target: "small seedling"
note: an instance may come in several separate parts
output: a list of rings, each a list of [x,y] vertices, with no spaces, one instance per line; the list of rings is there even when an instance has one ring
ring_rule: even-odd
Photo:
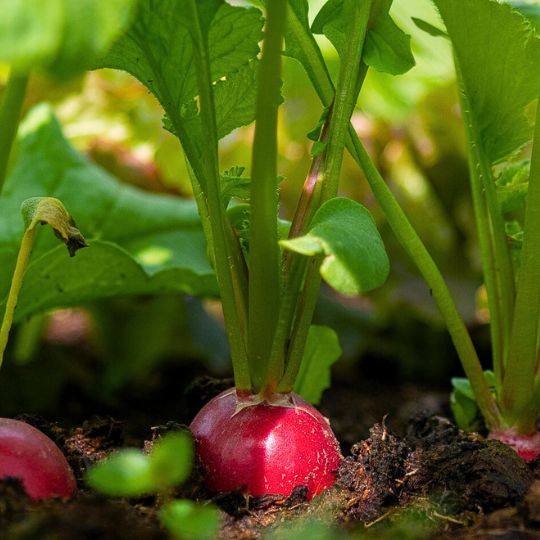
[[[202,540],[215,537],[219,523],[218,509],[210,505],[197,504],[189,500],[173,500],[170,496],[173,490],[187,479],[191,471],[193,460],[193,440],[188,432],[174,432],[166,435],[155,442],[151,452],[147,455],[135,449],[125,449],[111,456],[88,471],[86,478],[87,483],[97,491],[111,496],[128,497],[138,497],[146,495],[157,495],[162,505],[159,514],[161,522],[171,533],[181,538],[189,538],[195,540]]]

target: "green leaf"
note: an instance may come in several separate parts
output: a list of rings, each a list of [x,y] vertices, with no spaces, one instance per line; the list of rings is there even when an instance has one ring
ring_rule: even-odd
[[[95,490],[110,496],[129,497],[135,497],[156,492],[156,487],[153,481],[148,457],[138,450],[132,449],[125,449],[111,456],[90,469],[86,476],[86,482]]]
[[[414,17],[411,17],[411,19],[417,27],[432,36],[437,37],[448,37],[447,33],[443,30],[433,25],[422,19]]]
[[[248,201],[250,197],[251,187],[251,178],[243,176],[242,175],[244,171],[244,167],[233,167],[221,175],[221,190],[225,205],[226,207],[232,198],[236,198],[244,201]]]
[[[198,504],[188,500],[176,500],[164,505],[161,509],[159,515],[161,522],[170,533],[181,538],[193,540],[205,540],[215,538],[219,527],[219,512],[214,506]]]
[[[363,59],[365,63],[378,71],[394,74],[401,74],[407,72],[416,64],[410,48],[410,36],[404,33],[395,23],[388,13],[393,0],[384,0],[367,33]],[[351,10],[355,0],[329,0],[323,7],[313,22],[312,29],[313,33],[324,34],[330,40],[340,55],[346,43]]]
[[[458,427],[466,431],[477,431],[483,428],[484,424],[470,383],[467,378],[456,378],[451,379],[453,389],[450,401],[452,411]],[[493,392],[495,391],[496,383],[494,373],[490,370],[485,370],[484,373],[487,382]]]
[[[378,71],[388,73],[394,75],[406,73],[416,64],[410,46],[410,36],[401,30],[395,23],[388,13],[393,0],[387,0],[383,5],[380,12],[376,18],[372,27],[368,32],[363,57],[365,63]]]
[[[53,307],[77,304],[92,299],[124,294],[181,291],[199,295],[218,294],[215,278],[206,257],[206,246],[195,203],[174,197],[150,194],[120,183],[76,152],[63,137],[61,129],[50,108],[41,106],[33,110],[22,126],[18,158],[0,198],[0,310],[6,297],[24,225],[19,214],[20,203],[31,196],[57,197],[65,203],[88,240],[89,247],[72,260],[51,234],[38,234],[15,314],[17,320],[33,312]]]
[[[361,294],[383,284],[389,272],[389,263],[382,240],[369,211],[360,204],[349,199],[337,197],[324,203],[317,211],[306,235],[280,242],[283,247],[304,255],[311,256],[325,255],[320,270],[323,278],[337,291],[349,295]]]
[[[316,404],[320,401],[323,391],[330,386],[330,369],[332,365],[340,356],[342,352],[337,335],[331,327],[312,325],[309,329],[308,335],[301,366],[298,376],[296,380],[294,390],[312,404]]]
[[[540,41],[524,18],[509,5],[492,0],[434,0],[444,21],[454,49],[456,59],[471,109],[470,113],[483,146],[482,151],[492,163],[500,161],[512,154],[532,137],[532,128],[525,114],[525,107],[536,98],[540,84]]]
[[[168,120],[165,127],[177,134],[176,129],[180,124],[190,131],[189,136],[197,138],[201,154],[204,147],[204,139],[197,117],[197,109],[193,101],[198,94],[195,64],[195,51],[191,34],[190,10],[186,0],[139,0],[133,24],[127,33],[116,42],[107,56],[95,66],[115,68],[129,72],[145,85],[157,98],[165,110]],[[259,9],[234,7],[220,0],[199,0],[198,6],[203,22],[208,28],[208,43],[211,74],[215,87],[216,109],[219,136],[223,136],[236,127],[250,122],[253,118],[253,102],[255,90],[252,84],[256,69],[256,62],[248,62],[256,57],[259,51],[258,43],[262,36],[262,18]]]
[[[156,442],[149,457],[150,463],[150,469],[154,484],[162,489],[177,486],[186,480],[190,474],[193,462],[193,441],[191,435],[186,431],[183,432],[176,432],[165,435]]]
[[[54,73],[63,76],[71,75],[83,71],[92,61],[106,53],[107,49],[128,24],[134,0],[21,0],[11,0],[2,4],[2,17],[0,17],[0,61],[12,64],[17,71],[27,71],[36,67],[45,67]]]
[[[520,210],[525,209],[528,187],[528,180],[530,168],[530,161],[524,161],[512,164],[506,167],[496,179],[497,191],[497,195],[502,214],[506,214]]]
[[[540,5],[521,2],[519,1],[510,1],[510,3],[514,9],[520,12],[530,23],[533,27],[535,32],[540,35]]]

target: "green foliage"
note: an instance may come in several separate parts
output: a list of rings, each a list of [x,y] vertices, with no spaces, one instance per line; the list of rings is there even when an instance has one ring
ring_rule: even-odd
[[[451,382],[453,387],[450,399],[451,409],[457,424],[462,429],[468,431],[477,431],[482,429],[483,425],[483,421],[477,404],[475,395],[468,378],[452,378]],[[496,387],[496,383],[494,373],[487,369],[484,374],[491,390],[494,394]]]
[[[28,71],[35,67],[45,67],[52,73],[62,76],[73,75],[86,69],[94,59],[105,53],[110,45],[121,33],[129,21],[134,0],[15,0],[3,3],[0,21],[0,61],[9,63],[18,71]]]
[[[532,138],[532,128],[525,114],[525,107],[535,99],[540,85],[540,42],[524,22],[523,17],[508,5],[491,0],[435,0],[451,39],[464,88],[470,102],[472,116],[485,153],[491,163],[502,161]]]
[[[322,205],[316,213],[306,234],[296,238],[280,241],[283,247],[300,254],[310,256],[324,255],[320,270],[323,277],[332,287],[343,294],[352,295],[363,293],[379,286],[385,281],[389,270],[389,262],[381,239],[374,222],[368,210],[360,204],[346,198],[334,198]]]
[[[174,432],[163,437],[155,443],[153,448],[148,456],[135,449],[126,449],[114,454],[89,470],[86,477],[88,484],[94,489],[111,496],[134,497],[155,493],[162,493],[182,483],[188,476],[191,470],[193,459],[193,444],[191,436],[188,432]]]
[[[48,107],[43,106],[34,110],[22,126],[19,156],[0,198],[0,297],[4,302],[23,228],[19,213],[20,202],[32,196],[54,196],[62,200],[77,219],[77,223],[87,238],[90,247],[66,265],[67,255],[50,235],[39,235],[21,293],[15,319],[19,320],[33,312],[56,306],[72,305],[96,298],[125,294],[177,291],[199,294],[217,294],[215,279],[206,258],[205,242],[195,206],[191,201],[184,201],[173,197],[149,194],[120,183],[89,162],[72,148],[63,137],[59,124]]]
[[[128,497],[135,497],[150,493],[154,491],[154,485],[150,470],[149,461],[147,457],[139,451],[134,449],[125,449],[120,452],[108,458],[107,460],[100,463],[88,471],[86,478],[87,483],[94,489],[111,496]]]
[[[185,431],[183,432],[172,433],[156,441],[149,458],[150,473],[156,485],[160,490],[169,487],[181,484],[187,479],[191,471],[193,460],[193,442],[191,436]]]
[[[534,29],[537,34],[540,34],[540,7],[538,4],[534,4],[511,0],[512,6],[529,20]]]
[[[330,386],[330,369],[333,363],[337,361],[342,352],[337,335],[333,329],[325,326],[312,325],[309,330],[301,366],[295,383],[294,390],[312,404],[316,404],[320,401],[323,391]]]
[[[181,538],[196,540],[214,539],[219,527],[219,514],[217,508],[206,505],[198,504],[188,500],[176,500],[164,505],[160,511],[159,516],[162,523],[170,533]]]
[[[132,26],[114,45],[108,55],[101,60],[95,67],[108,67],[125,70],[142,82],[157,98],[166,112],[165,127],[180,137],[185,147],[189,136],[202,155],[206,140],[199,121],[197,107],[193,100],[199,94],[194,58],[196,51],[191,31],[193,27],[187,0],[145,0],[139,2]],[[251,122],[254,118],[255,80],[257,65],[255,58],[259,51],[258,42],[261,38],[262,19],[259,10],[234,7],[220,0],[203,0],[198,4],[208,26],[208,47],[212,81],[216,84],[214,88],[218,134],[222,137],[237,127]]]
[[[187,431],[169,433],[156,441],[150,453],[146,455],[137,450],[131,449],[122,450],[94,466],[87,472],[86,481],[94,489],[107,495],[121,497],[138,497],[150,494],[165,494],[186,480],[190,474],[193,462],[193,439]],[[194,503],[189,500],[171,500],[162,506],[159,513],[160,520],[170,533],[181,538],[187,538],[195,540],[213,539],[219,527],[219,513],[216,507]]]
[[[381,4],[367,35],[363,57],[365,63],[377,70],[395,75],[405,73],[416,64],[410,48],[410,37],[400,29],[389,15],[389,11],[393,0],[384,0]],[[318,34],[324,34],[332,43],[341,55],[347,38],[347,26],[354,0],[329,0],[323,7],[313,22],[312,31]]]

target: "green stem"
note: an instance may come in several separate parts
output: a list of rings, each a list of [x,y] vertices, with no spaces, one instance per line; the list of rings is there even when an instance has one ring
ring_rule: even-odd
[[[372,0],[355,4],[350,23],[347,44],[342,55],[337,87],[329,118],[327,146],[324,151],[324,165],[316,181],[316,185],[320,184],[320,197],[312,198],[311,203],[318,206],[306,209],[306,214],[311,216],[321,204],[337,195],[344,148],[351,116],[355,106],[360,88],[359,81],[361,79],[362,53],[372,6]],[[297,310],[287,357],[286,376],[279,384],[280,390],[285,391],[294,384],[294,378],[298,372],[301,364],[305,342],[313,316],[321,282],[318,268],[321,261],[318,257],[314,263],[310,262],[305,280],[301,299]],[[309,226],[309,221],[303,225]]]
[[[308,267],[306,275],[306,282],[312,285],[305,290],[298,307],[299,315],[295,320],[295,324],[291,333],[291,342],[289,346],[288,360],[284,374],[278,386],[278,392],[287,393],[293,390],[302,362],[305,345],[318,297],[321,281],[320,271],[321,257],[316,257],[308,261]]]
[[[530,408],[535,392],[535,373],[537,368],[538,354],[540,307],[540,105],[537,106],[536,119],[525,215],[522,247],[517,292],[507,368],[502,387],[502,397],[503,413],[510,423],[515,424],[518,430],[527,433],[534,433],[539,410]]]
[[[439,270],[419,237],[361,143],[352,125],[348,125],[349,135],[347,141],[347,148],[366,176],[371,188],[391,227],[401,244],[418,268],[432,292],[446,324],[463,366],[478,400],[479,407],[487,423],[492,429],[501,425],[502,420],[496,404],[481,368],[479,360],[468,333]],[[301,60],[312,83],[324,106],[328,107],[333,100],[334,92],[332,81],[317,44],[312,36],[306,29],[298,17],[294,17],[289,23],[289,29],[294,36],[296,42],[302,49]],[[289,10],[295,15],[294,8]]]
[[[493,356],[493,368],[499,389],[504,376],[505,365],[507,360],[513,310],[514,288],[514,281],[509,252],[506,242],[506,234],[491,172],[474,119],[468,96],[456,58],[455,63],[460,89],[460,101],[470,155],[469,164],[472,197],[477,228],[490,314],[490,327]]]
[[[28,74],[19,74],[12,72],[10,76],[5,89],[2,103],[0,109],[0,192],[1,194],[6,177],[9,158],[11,153],[11,149],[16,135],[28,82]]]
[[[268,364],[279,311],[280,289],[280,255],[277,226],[278,198],[276,185],[277,171],[277,121],[281,83],[281,50],[286,21],[286,0],[273,0],[268,2],[264,42],[259,72],[256,107],[256,124],[253,146],[252,165],[250,239],[248,349],[248,355],[251,371],[253,390],[258,393],[262,388],[265,394],[272,394],[282,373],[283,367],[275,363]]]
[[[372,190],[398,240],[414,262],[428,285],[445,323],[458,354],[467,377],[470,382],[477,400],[478,405],[489,427],[494,428],[501,426],[501,417],[496,404],[484,375],[481,365],[467,329],[458,311],[448,288],[437,266],[390,190],[369,157],[351,125],[350,130],[353,156],[364,172]]]
[[[195,24],[192,30],[194,34],[195,50],[198,56],[196,64],[199,91],[201,120],[207,137],[207,145],[205,149],[205,160],[203,164],[205,182],[201,184],[209,212],[215,268],[220,291],[225,322],[230,346],[235,382],[238,391],[243,393],[251,391],[251,381],[246,351],[246,336],[247,322],[246,303],[242,280],[239,274],[238,258],[234,252],[234,240],[231,228],[226,216],[221,194],[218,154],[217,133],[212,81],[211,77],[207,42],[202,31],[196,0],[190,0],[190,7]]]
[[[283,291],[277,325],[269,361],[269,366],[281,366],[282,370],[285,363],[285,353],[286,345],[290,335],[298,302],[299,293],[304,281],[308,258],[286,250],[283,254],[283,264],[284,270]],[[289,238],[294,238],[305,232],[312,218],[314,212],[320,205],[322,172],[324,167],[324,154],[322,153],[313,158],[289,231]],[[329,123],[332,112],[330,107],[321,131],[320,142],[326,143]]]
[[[19,294],[22,284],[24,275],[31,253],[36,232],[35,227],[31,227],[24,233],[18,255],[7,300],[4,314],[0,330],[0,368],[2,365],[4,353],[7,345],[9,334],[13,321],[13,317]]]

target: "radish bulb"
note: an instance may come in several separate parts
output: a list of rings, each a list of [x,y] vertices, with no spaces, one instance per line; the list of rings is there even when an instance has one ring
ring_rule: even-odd
[[[76,489],[76,483],[72,471],[63,454],[50,438],[37,429],[24,422],[6,418],[0,418],[0,478],[13,477],[20,479],[27,493],[32,499],[37,500],[52,497],[70,497]]]
[[[333,485],[336,471],[342,459],[338,443],[327,419],[297,394],[277,395],[271,403],[259,400],[254,396],[239,399],[234,388],[221,393],[202,408],[191,424],[190,428],[196,441],[199,460],[209,489],[216,492],[227,492],[240,488],[254,497],[269,494],[288,496],[296,486],[306,485],[308,500]]]

